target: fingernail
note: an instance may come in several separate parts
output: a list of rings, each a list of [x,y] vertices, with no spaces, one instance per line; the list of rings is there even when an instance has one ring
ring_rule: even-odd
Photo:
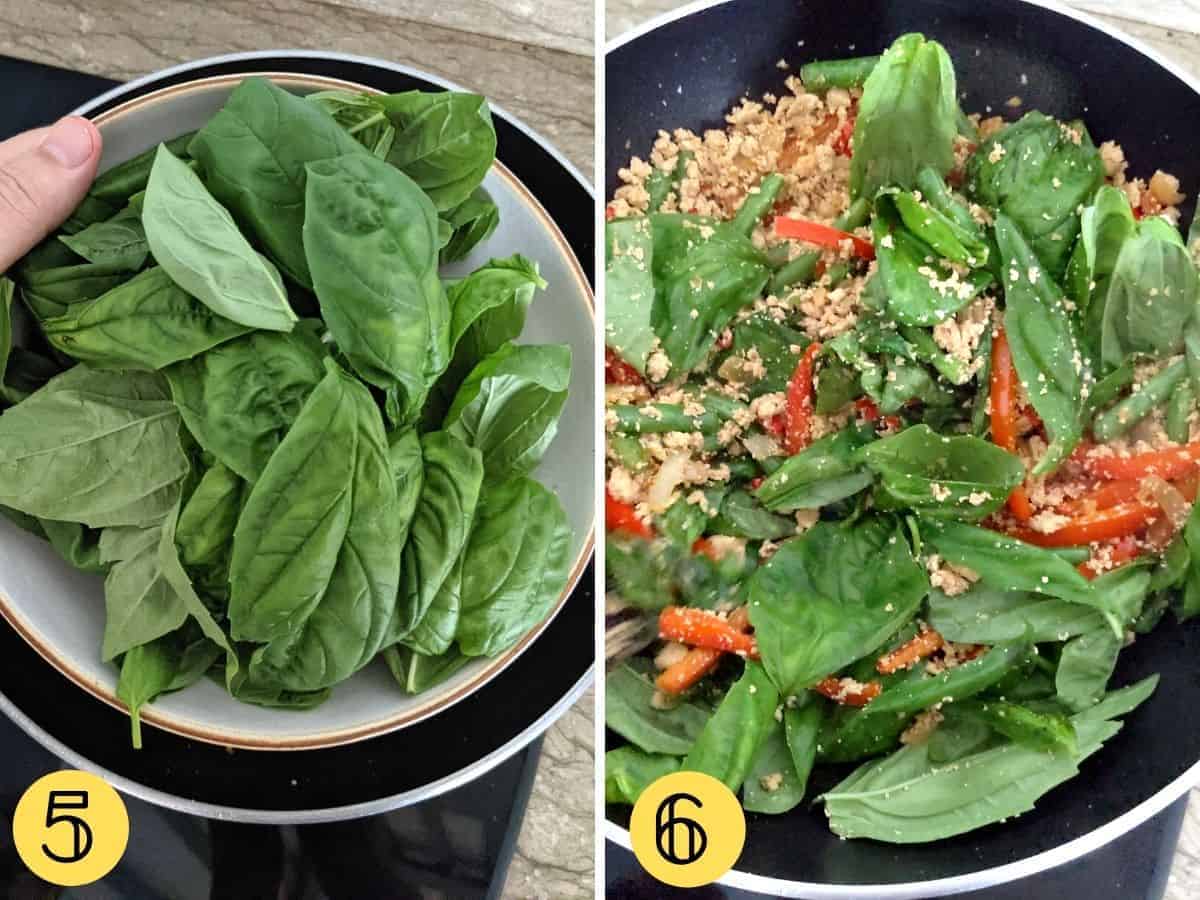
[[[70,170],[84,165],[92,156],[94,151],[93,130],[86,121],[78,117],[63,118],[53,126],[42,144],[43,149],[62,165]]]

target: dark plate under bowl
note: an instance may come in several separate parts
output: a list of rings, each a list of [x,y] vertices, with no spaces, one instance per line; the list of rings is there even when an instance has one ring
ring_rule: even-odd
[[[444,712],[399,731],[357,743],[321,750],[279,752],[231,750],[153,729],[141,751],[130,748],[128,717],[80,689],[45,661],[8,625],[0,622],[0,710],[69,764],[99,772],[122,791],[195,815],[267,823],[306,823],[368,815],[427,799],[481,775],[528,744],[581,696],[591,678],[591,654],[580,650],[594,646],[594,571],[589,563],[574,592],[544,632],[518,659],[486,685]],[[591,273],[594,242],[593,198],[586,181],[539,138],[506,113],[494,111],[499,157],[530,189],[560,227],[585,272]],[[249,71],[290,71],[339,78],[391,91],[445,88],[398,66],[363,58],[299,52],[234,54],[212,62],[186,65],[117,88],[82,108],[89,116],[168,85],[210,76]],[[38,113],[41,120],[70,111],[49,104]],[[78,96],[67,88],[62,97]]]
[[[785,74],[775,64],[784,58],[794,71],[805,61],[880,53],[899,34],[917,30],[943,43],[954,59],[963,109],[1015,117],[1005,101],[1018,94],[1025,110],[1036,109],[1064,118],[1083,118],[1096,142],[1112,139],[1122,144],[1133,174],[1148,178],[1157,167],[1178,176],[1192,199],[1200,188],[1200,87],[1145,48],[1067,13],[1016,0],[906,0],[888,3],[858,0],[732,0],[692,10],[610,46],[606,58],[606,179],[609,195],[618,185],[616,173],[634,153],[645,157],[659,129],[723,127],[723,114],[742,97],[781,91]],[[1163,678],[1155,695],[1127,719],[1123,730],[1084,765],[1080,775],[1045,796],[1033,811],[1014,820],[930,845],[894,846],[867,841],[843,841],[830,832],[820,806],[777,817],[749,814],[745,850],[735,869],[722,882],[783,896],[856,898],[923,897],[983,887],[1018,878],[1074,858],[1105,843],[1164,808],[1200,778],[1200,621],[1182,626],[1169,619],[1122,654],[1113,683],[1121,686],[1156,672]],[[608,837],[628,846],[628,807],[609,807]],[[822,767],[814,777],[812,796],[833,785],[848,770]],[[1194,198],[1184,208],[1184,223],[1190,221]]]

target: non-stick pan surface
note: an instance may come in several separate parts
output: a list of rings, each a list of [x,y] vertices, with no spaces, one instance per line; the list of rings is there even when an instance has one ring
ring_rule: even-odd
[[[782,58],[795,70],[803,61],[879,53],[899,34],[916,30],[945,44],[954,61],[964,110],[1015,117],[1005,101],[1021,96],[1024,110],[1036,109],[1065,118],[1083,117],[1096,142],[1114,138],[1123,146],[1133,173],[1147,178],[1157,167],[1177,175],[1190,198],[1183,214],[1188,223],[1200,184],[1200,95],[1194,86],[1122,39],[1060,12],[1017,0],[906,0],[895,2],[856,0],[733,0],[692,12],[612,47],[606,57],[606,181],[609,194],[617,185],[616,171],[634,154],[646,155],[658,129],[722,127],[724,114],[740,97],[780,91],[786,74],[776,65]],[[774,893],[811,897],[929,896],[1017,878],[1088,851],[1159,810],[1189,787],[1200,753],[1200,621],[1179,625],[1170,618],[1122,654],[1113,684],[1124,685],[1157,671],[1163,680],[1154,696],[1126,720],[1124,730],[1084,765],[1080,775],[1045,796],[1033,811],[1011,821],[931,845],[893,846],[865,841],[842,841],[830,832],[820,808],[800,808],[785,816],[748,815],[747,845],[729,882]],[[821,766],[811,786],[812,797],[837,782],[849,769]],[[626,843],[627,808],[609,807],[610,835]]]

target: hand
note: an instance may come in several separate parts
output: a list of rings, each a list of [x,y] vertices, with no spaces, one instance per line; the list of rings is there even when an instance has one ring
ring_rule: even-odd
[[[31,130],[0,143],[0,274],[7,269],[66,219],[84,197],[95,176],[101,153],[102,140],[98,129],[87,119],[68,116],[49,127]]]

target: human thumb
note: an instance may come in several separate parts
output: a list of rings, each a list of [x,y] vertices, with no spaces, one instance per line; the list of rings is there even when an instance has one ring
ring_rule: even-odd
[[[40,132],[40,142],[31,134],[20,135],[0,144],[0,273],[7,269],[67,218],[83,198],[94,178],[100,158],[101,138],[98,130],[90,121],[79,117],[67,117]]]

